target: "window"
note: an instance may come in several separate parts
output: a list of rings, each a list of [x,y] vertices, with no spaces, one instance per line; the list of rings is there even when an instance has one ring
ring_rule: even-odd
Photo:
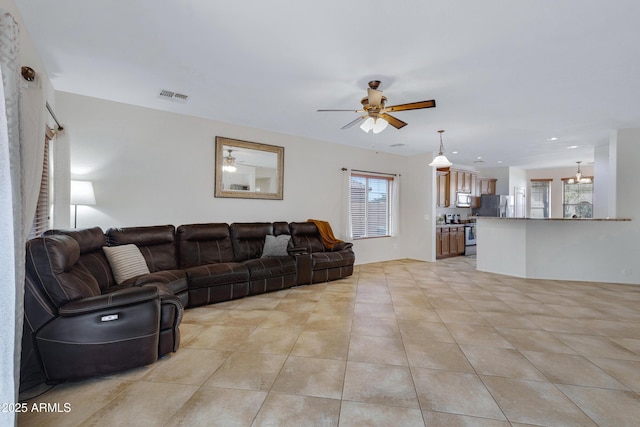
[[[40,188],[35,215],[33,219],[32,226],[28,236],[29,239],[39,236],[50,228],[50,172],[51,168],[50,155],[50,142],[56,134],[47,126],[45,136],[43,166]]]
[[[551,179],[531,179],[530,218],[550,218],[550,185]]]
[[[392,189],[393,177],[356,173],[352,173],[350,179],[350,191],[351,225],[353,239],[390,236],[391,212],[390,202]]]
[[[592,218],[593,212],[593,180],[587,183],[575,182],[571,179],[563,179],[563,214],[564,218]]]

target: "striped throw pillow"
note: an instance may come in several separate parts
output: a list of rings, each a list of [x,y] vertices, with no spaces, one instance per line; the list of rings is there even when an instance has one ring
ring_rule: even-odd
[[[102,247],[113,272],[116,283],[121,284],[128,279],[137,276],[150,273],[150,272],[145,260],[137,246],[133,244],[108,247]]]

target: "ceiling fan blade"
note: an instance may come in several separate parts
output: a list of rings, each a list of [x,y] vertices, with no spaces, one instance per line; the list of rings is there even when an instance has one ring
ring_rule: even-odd
[[[432,108],[436,106],[435,100],[430,100],[426,101],[423,101],[397,105],[393,106],[385,107],[385,112],[389,112],[420,109],[428,108]]]
[[[368,90],[368,105],[373,106],[380,106],[383,98],[382,91],[370,88]]]
[[[364,115],[363,115],[350,122],[341,128],[342,130],[347,129],[362,121],[364,119],[368,117],[368,115],[366,114]]]
[[[361,112],[364,110],[343,109],[320,109],[316,111],[319,112],[347,112],[345,111],[354,112]]]
[[[379,118],[386,120],[389,124],[393,126],[397,129],[399,129],[407,125],[407,123],[392,116],[388,114],[384,113],[379,115]]]

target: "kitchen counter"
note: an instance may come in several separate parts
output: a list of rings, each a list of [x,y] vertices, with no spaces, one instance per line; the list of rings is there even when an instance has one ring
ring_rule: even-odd
[[[637,225],[628,218],[565,219],[561,218],[542,219],[532,218],[508,218],[478,217],[476,233],[477,237],[477,270],[509,275],[525,278],[640,284],[640,270],[638,266],[637,235]]]
[[[540,218],[518,217],[476,217],[479,218],[493,220],[510,220],[520,221],[524,220],[537,221],[574,221],[587,222],[591,221],[598,222],[620,222],[631,221],[631,218]]]

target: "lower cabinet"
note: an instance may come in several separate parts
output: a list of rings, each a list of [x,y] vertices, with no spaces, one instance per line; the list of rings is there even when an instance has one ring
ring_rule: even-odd
[[[453,225],[451,226],[440,226],[436,228],[436,259],[446,258],[453,256],[464,255],[465,251],[465,241],[464,226]]]

